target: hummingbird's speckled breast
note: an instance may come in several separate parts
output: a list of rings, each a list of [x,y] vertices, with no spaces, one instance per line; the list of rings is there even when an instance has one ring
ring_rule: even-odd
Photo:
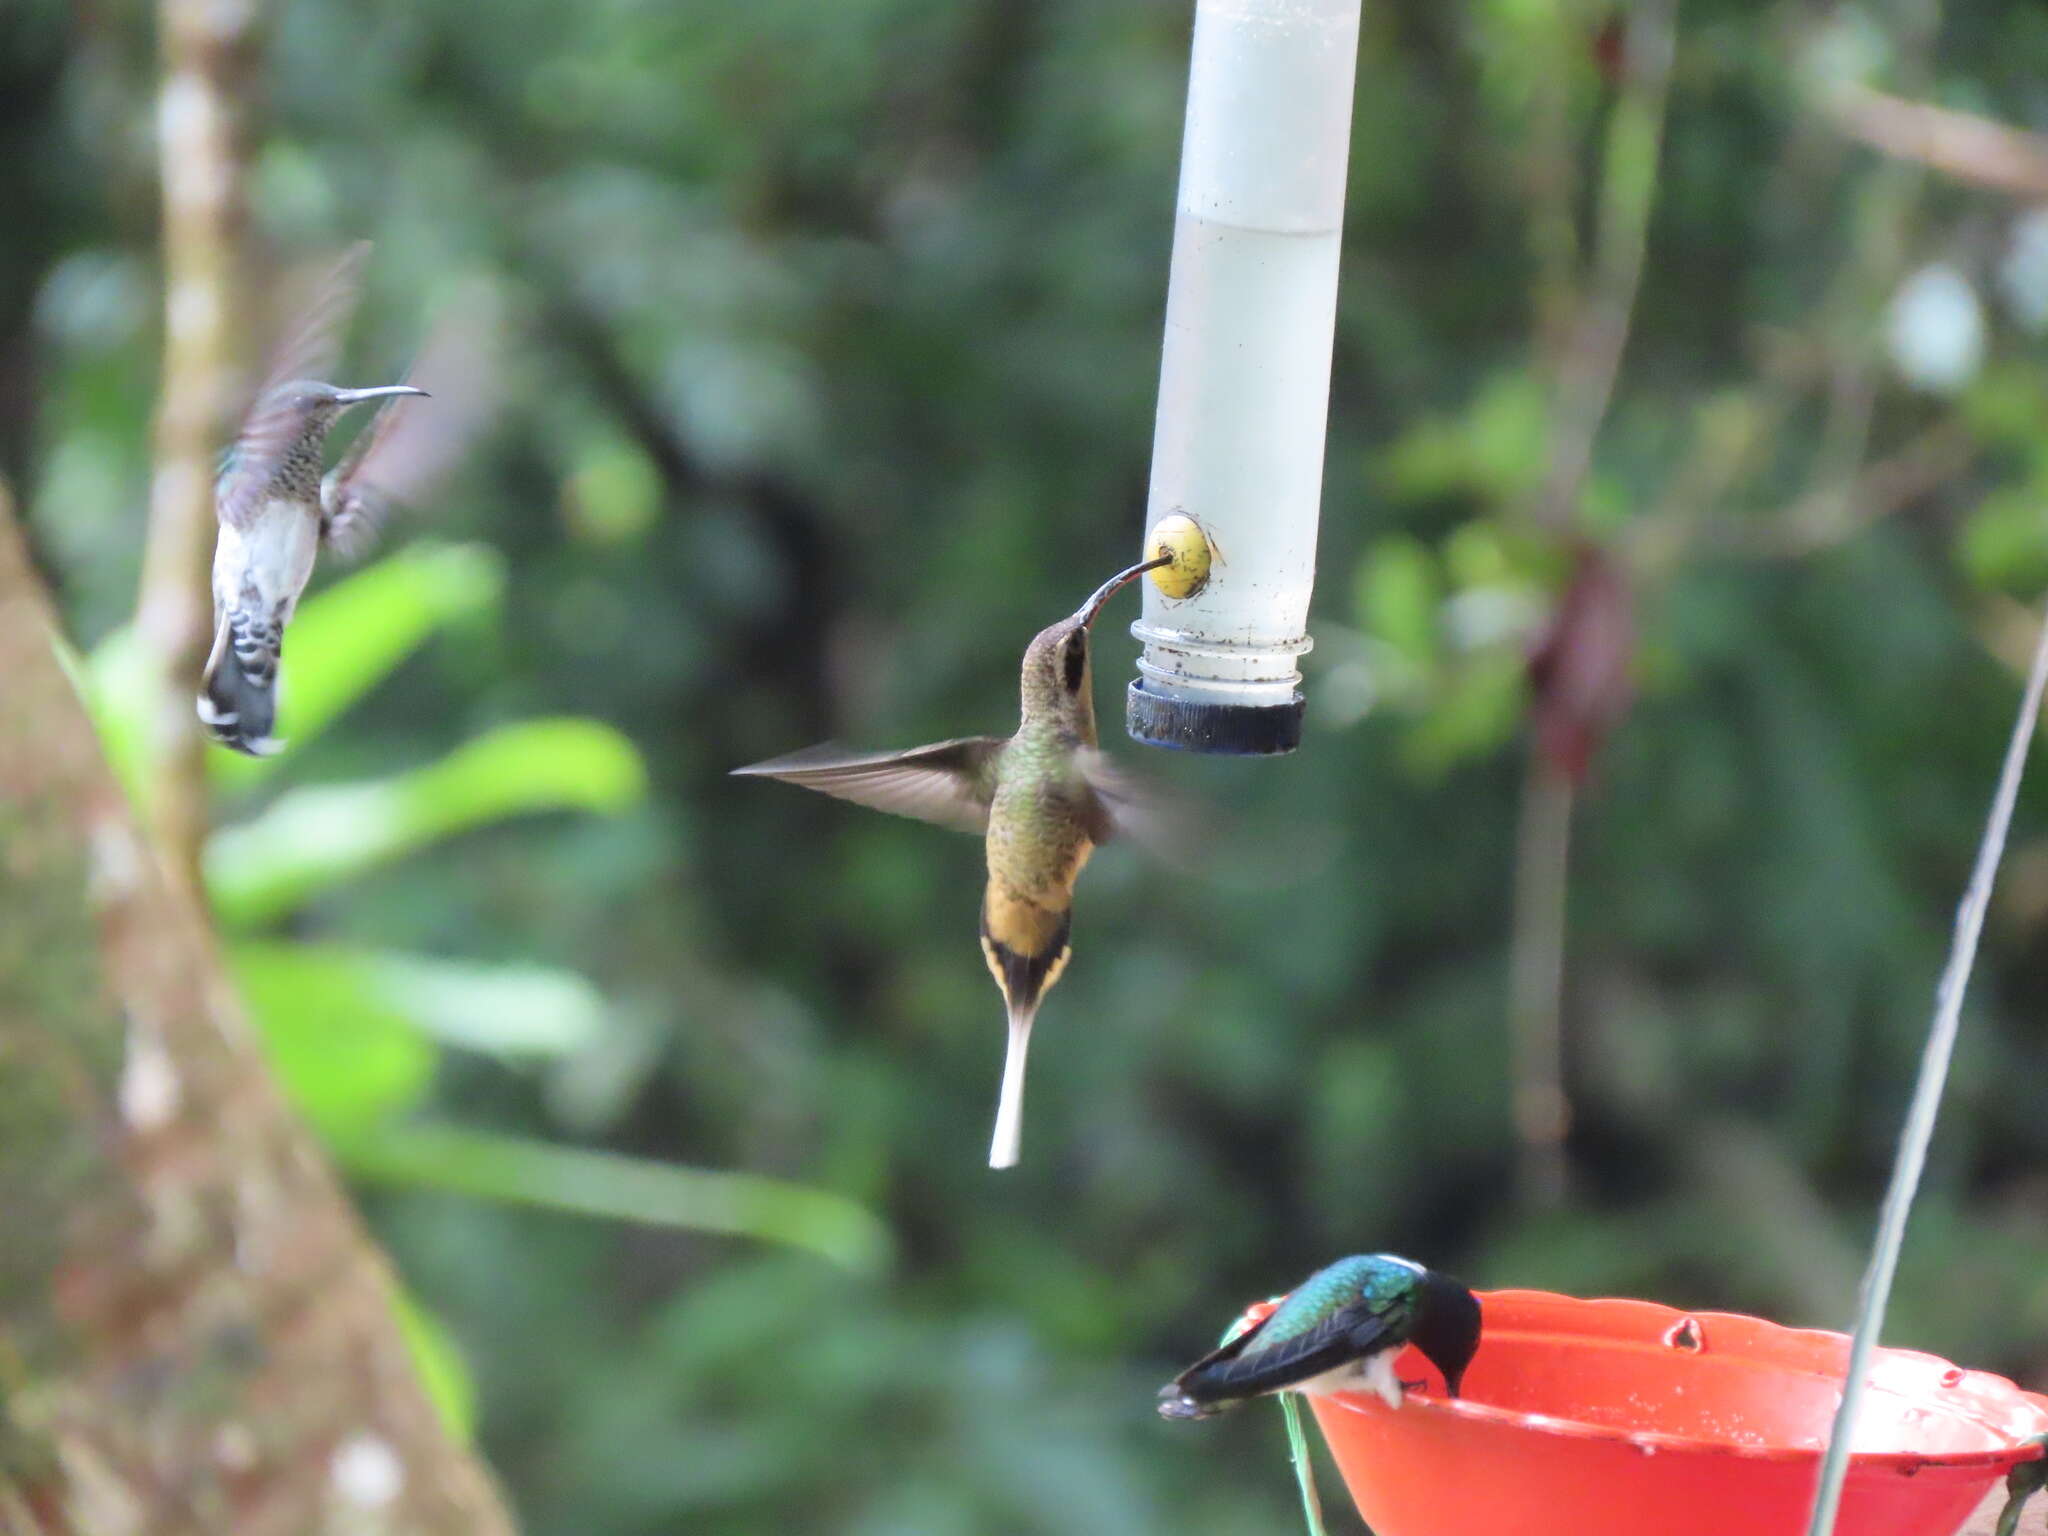
[[[1072,886],[1094,847],[1087,828],[1090,793],[1074,756],[1080,744],[1053,726],[1035,726],[1020,730],[1005,749],[998,770],[986,840],[990,892],[1062,913],[1070,905]]]
[[[293,446],[269,484],[258,514],[242,529],[223,519],[220,525],[213,566],[213,589],[217,612],[244,611],[278,624],[288,619],[311,575],[319,543],[321,440],[309,433]]]

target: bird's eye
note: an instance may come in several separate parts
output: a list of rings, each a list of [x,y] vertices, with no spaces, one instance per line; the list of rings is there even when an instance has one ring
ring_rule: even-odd
[[[1085,632],[1077,630],[1064,644],[1062,658],[1064,684],[1068,692],[1077,694],[1083,686],[1088,660],[1088,644]]]

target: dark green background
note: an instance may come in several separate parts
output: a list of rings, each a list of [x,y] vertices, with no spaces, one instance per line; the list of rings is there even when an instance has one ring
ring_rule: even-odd
[[[1598,68],[1602,8],[1524,0],[1367,0],[1303,751],[1265,764],[1114,750],[1231,817],[1215,857],[1190,875],[1107,850],[1080,886],[1074,963],[1040,1018],[1024,1167],[1000,1177],[981,1166],[1000,1059],[1000,1008],[973,942],[980,859],[971,841],[724,772],[828,735],[877,748],[1011,726],[1021,646],[1135,551],[1142,519],[1191,8],[1178,0],[297,0],[267,44],[252,195],[262,236],[288,252],[378,242],[348,383],[392,376],[461,279],[487,278],[506,313],[504,401],[459,481],[395,533],[488,544],[504,557],[503,603],[440,636],[285,769],[293,785],[390,773],[509,719],[579,713],[617,725],[648,764],[650,793],[622,815],[517,818],[347,883],[293,918],[291,935],[580,970],[610,1001],[604,1043],[542,1068],[444,1052],[428,1112],[467,1125],[824,1185],[883,1214],[901,1250],[883,1278],[768,1245],[511,1209],[386,1185],[364,1192],[374,1225],[477,1379],[480,1440],[535,1533],[1224,1532],[1286,1530],[1296,1518],[1275,1413],[1179,1427],[1153,1417],[1152,1391],[1250,1301],[1346,1251],[1395,1249],[1487,1283],[1612,1292],[1843,1325],[2018,682],[1983,640],[2048,578],[2048,352],[1998,296],[2016,202],[1879,161],[1814,111],[1809,79],[1824,67],[2019,124],[2048,121],[2048,12],[2037,6],[1686,2],[1635,327],[1580,525],[1639,554],[1683,475],[1728,469],[1640,582],[1637,704],[1600,758],[1575,831],[1568,978],[1577,1123],[1571,1200],[1544,1212],[1515,1196],[1504,1018],[1515,829],[1527,760],[1520,655],[1565,566],[1525,511],[1544,464],[1549,373],[1533,337],[1528,182],[1533,102],[1561,101],[1589,227],[1612,86]],[[38,553],[83,644],[127,619],[138,570],[158,332],[150,30],[139,7],[10,0],[0,12],[0,466],[24,491]],[[2048,1376],[2047,801],[2024,795],[1888,1335],[2041,1385]],[[1873,463],[1949,420],[1969,462],[1893,514],[1785,549],[1791,507],[1860,454],[1831,435],[1830,388],[1867,383]],[[1885,308],[1906,274],[1941,260],[1976,284],[1990,325],[1983,368],[1953,397],[1909,390],[1887,360]],[[1099,633],[1098,707],[1115,723],[1132,651],[1121,607]]]

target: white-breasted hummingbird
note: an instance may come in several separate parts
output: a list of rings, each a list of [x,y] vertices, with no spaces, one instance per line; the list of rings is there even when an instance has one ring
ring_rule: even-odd
[[[452,460],[462,433],[453,420],[423,430],[394,405],[398,398],[429,394],[418,382],[345,389],[320,380],[333,369],[369,247],[360,243],[342,258],[276,355],[235,441],[224,456],[214,495],[219,527],[212,575],[215,633],[196,702],[198,716],[214,740],[243,753],[263,756],[275,751],[276,687],[283,637],[322,545],[349,557],[365,549],[392,503],[414,497]],[[386,403],[334,470],[323,475],[323,450],[329,430],[345,409],[372,400]],[[426,354],[413,379],[432,373]],[[467,428],[473,413],[461,412],[461,428]]]

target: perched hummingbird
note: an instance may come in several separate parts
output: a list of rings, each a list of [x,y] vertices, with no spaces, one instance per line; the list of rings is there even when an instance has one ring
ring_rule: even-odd
[[[772,777],[890,812],[985,836],[988,875],[980,922],[981,948],[1008,1010],[1008,1045],[989,1166],[1007,1169],[1018,1161],[1026,1060],[1032,1023],[1043,996],[1068,963],[1073,885],[1094,848],[1120,832],[1144,832],[1148,809],[1141,793],[1099,751],[1090,670],[1090,625],[1113,593],[1142,573],[1171,562],[1165,555],[1127,568],[1103,585],[1074,614],[1041,631],[1028,645],[1022,664],[1020,726],[1012,737],[965,737],[896,753],[856,755],[827,744],[734,770],[737,775]]]
[[[283,632],[310,577],[320,545],[351,555],[366,547],[389,502],[414,493],[430,458],[438,471],[448,451],[420,452],[419,433],[402,431],[405,418],[388,403],[338,466],[323,478],[323,449],[328,432],[342,412],[359,403],[429,393],[414,383],[348,389],[317,380],[332,369],[368,248],[360,244],[343,257],[274,361],[236,440],[224,457],[215,495],[219,529],[212,573],[215,633],[196,704],[199,717],[215,741],[250,755],[268,755],[280,746],[274,735],[277,675]]]
[[[1272,1313],[1188,1368],[1160,1391],[1159,1413],[1173,1419],[1202,1419],[1256,1396],[1288,1390],[1315,1395],[1362,1389],[1374,1391],[1393,1409],[1402,1405],[1404,1385],[1392,1366],[1402,1347],[1411,1342],[1444,1376],[1449,1395],[1456,1397],[1481,1335],[1481,1310],[1477,1298],[1459,1282],[1406,1259],[1390,1255],[1363,1255],[1344,1258],[1315,1273],[1285,1297]]]

